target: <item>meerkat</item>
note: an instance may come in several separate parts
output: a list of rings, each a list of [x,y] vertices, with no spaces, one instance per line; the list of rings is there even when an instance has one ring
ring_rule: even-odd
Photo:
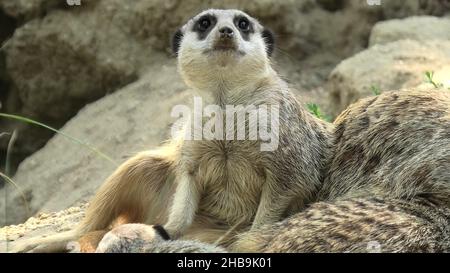
[[[314,203],[303,211],[275,224],[265,225],[255,230],[238,235],[233,248],[248,252],[292,253],[303,252],[360,252],[379,253],[408,252],[450,252],[450,209],[438,207],[424,200],[420,201],[409,201],[394,199],[384,199],[374,198],[360,199],[356,198],[331,202],[325,201]],[[138,224],[125,224],[109,232],[101,241],[96,251],[98,253],[223,253],[228,251],[223,248],[195,241],[179,240],[171,240],[161,227]]]
[[[450,195],[450,109],[450,95],[448,91],[418,92],[388,92],[377,97],[364,100],[348,108],[332,125],[313,116],[297,101],[287,85],[271,67],[270,56],[273,49],[273,36],[255,19],[238,10],[207,10],[194,17],[175,34],[173,48],[178,57],[179,71],[187,85],[196,91],[206,102],[224,107],[228,105],[279,105],[278,149],[271,151],[260,151],[260,141],[186,140],[175,139],[156,151],[143,152],[130,159],[117,169],[100,188],[87,210],[85,218],[77,229],[47,238],[28,241],[18,246],[14,251],[61,251],[68,243],[90,232],[107,229],[116,218],[121,217],[130,223],[161,224],[172,239],[192,239],[210,243],[222,237],[230,227],[239,226],[238,232],[247,230],[250,235],[295,213],[303,210],[313,202],[337,202],[344,199],[374,197],[411,202],[425,200],[439,207],[448,207]],[[237,242],[229,242],[233,251],[251,250],[246,244],[252,237],[239,237]]]
[[[333,202],[324,201],[315,203],[303,211],[275,224],[263,226],[257,230],[246,232],[239,234],[231,249],[242,252],[292,253],[311,252],[321,253],[336,252],[383,252],[388,253],[399,252],[450,253],[450,210],[445,207],[440,207],[423,200],[409,200],[372,198],[360,199],[351,199],[337,200]]]
[[[296,99],[286,84],[277,74],[271,66],[270,56],[274,48],[274,38],[271,32],[262,26],[258,21],[242,11],[210,9],[199,14],[190,20],[173,36],[173,48],[178,60],[178,69],[184,81],[206,104],[219,106],[219,111],[225,112],[226,105],[263,106],[278,106],[277,134],[278,148],[272,151],[261,151],[262,140],[186,140],[178,137],[155,151],[142,152],[121,165],[100,188],[90,203],[84,219],[76,229],[50,237],[23,242],[12,251],[63,251],[69,241],[77,240],[85,233],[107,229],[116,218],[121,217],[132,223],[162,224],[171,238],[196,239],[203,242],[213,242],[225,235],[231,227],[256,228],[264,224],[274,223],[299,210],[314,199],[320,188],[331,151],[332,126],[309,113]],[[246,117],[245,124],[246,129],[251,126],[246,107],[236,111],[236,116],[242,114]]]

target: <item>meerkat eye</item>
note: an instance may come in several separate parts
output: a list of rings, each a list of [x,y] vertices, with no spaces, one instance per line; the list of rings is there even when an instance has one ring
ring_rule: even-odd
[[[240,19],[239,19],[238,23],[238,27],[243,31],[248,31],[250,26],[250,23],[248,19],[244,17]]]
[[[198,22],[198,26],[201,31],[205,31],[211,26],[211,22],[210,18],[206,17],[205,18],[201,18]]]

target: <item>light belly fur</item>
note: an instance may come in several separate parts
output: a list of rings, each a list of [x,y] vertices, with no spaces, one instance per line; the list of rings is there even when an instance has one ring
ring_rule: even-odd
[[[265,180],[265,176],[261,154],[257,148],[256,142],[244,141],[229,141],[225,143],[221,141],[207,143],[209,149],[203,149],[201,142],[195,145],[194,151],[204,151],[194,157],[198,159],[194,179],[205,194],[202,194],[199,209],[199,214],[206,216],[210,216],[228,225],[244,222],[249,224],[256,213],[259,203],[262,188]]]

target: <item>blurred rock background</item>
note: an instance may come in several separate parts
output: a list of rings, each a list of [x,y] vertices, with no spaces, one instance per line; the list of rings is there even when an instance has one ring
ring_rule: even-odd
[[[174,104],[190,102],[189,93],[176,72],[176,62],[170,51],[169,42],[172,34],[190,17],[207,8],[237,8],[248,12],[274,31],[277,36],[277,48],[273,59],[274,65],[281,75],[289,81],[302,103],[316,103],[325,114],[333,118],[348,105],[359,98],[373,95],[374,88],[381,91],[404,88],[428,88],[424,77],[425,71],[434,71],[434,81],[450,86],[450,0],[381,0],[381,5],[368,5],[367,0],[272,0],[250,1],[226,0],[215,1],[193,0],[80,0],[80,5],[68,5],[73,0],[0,0],[0,112],[25,116],[60,129],[65,133],[86,142],[109,156],[118,164],[138,151],[153,148],[169,137],[171,121],[170,110]],[[35,213],[61,210],[88,200],[98,187],[117,166],[95,153],[48,130],[0,117],[0,139],[0,165],[4,167],[10,133],[17,131],[17,139],[10,150],[12,173],[19,166],[13,178],[22,191],[23,195],[9,184],[0,184],[0,225],[19,224]],[[28,203],[30,212],[24,207]]]

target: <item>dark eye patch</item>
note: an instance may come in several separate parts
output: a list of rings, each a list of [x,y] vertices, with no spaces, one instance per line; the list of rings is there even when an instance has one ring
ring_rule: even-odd
[[[206,15],[201,16],[194,24],[192,31],[196,32],[199,40],[203,40],[207,37],[210,32],[214,27],[217,22],[217,18],[215,16],[210,14],[206,14]],[[210,22],[208,24],[204,23],[206,22]]]
[[[250,39],[250,35],[254,33],[254,26],[253,24],[247,17],[242,15],[238,15],[237,17],[236,15],[233,21],[235,25],[239,31],[241,35],[241,36],[245,41],[249,41]],[[244,22],[249,25],[245,28],[242,28]]]

